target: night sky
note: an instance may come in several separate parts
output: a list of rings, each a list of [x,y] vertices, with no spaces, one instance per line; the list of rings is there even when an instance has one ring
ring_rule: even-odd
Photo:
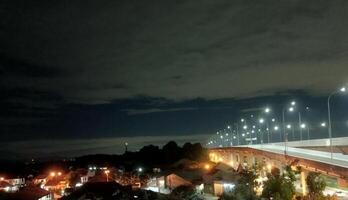
[[[1,0],[0,5],[0,136],[1,143],[0,154],[19,156],[26,152],[26,156],[40,154],[50,146],[55,155],[66,155],[71,145],[76,154],[95,152],[100,153],[117,153],[122,151],[123,141],[130,141],[130,148],[134,150],[145,144],[163,144],[169,140],[203,142],[213,133],[250,112],[257,112],[265,106],[271,106],[278,115],[282,106],[293,98],[303,106],[310,106],[313,114],[308,114],[307,120],[315,124],[326,119],[326,99],[329,93],[348,83],[348,2],[344,0],[327,1],[315,0],[213,0],[174,0],[170,1],[160,0],[61,1],[31,1]],[[337,95],[333,100],[335,136],[342,136],[348,128],[347,97]]]

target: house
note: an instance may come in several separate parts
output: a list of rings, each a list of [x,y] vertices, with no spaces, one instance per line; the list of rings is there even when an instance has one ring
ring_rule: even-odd
[[[148,184],[146,189],[149,190],[165,194],[167,194],[174,189],[180,186],[191,186],[195,187],[198,192],[202,191],[203,187],[202,177],[204,172],[201,170],[176,170],[174,171],[170,171],[164,172],[160,174],[156,177],[149,180]]]
[[[25,178],[23,177],[18,176],[9,174],[5,175],[1,175],[0,181],[2,182],[3,186],[7,185],[7,184],[3,182],[6,182],[11,186],[6,186],[8,191],[16,191],[20,188],[24,186],[25,186]]]
[[[215,166],[215,168],[208,173],[203,176],[204,188],[205,193],[210,193],[215,195],[216,196],[221,196],[224,192],[228,192],[232,191],[240,178],[240,176],[238,172],[228,165],[222,163],[220,164],[219,162],[219,164]]]
[[[38,175],[33,179],[33,183],[36,185],[38,185],[42,187],[46,184],[48,177],[49,176],[44,174],[40,174]]]
[[[1,182],[0,180],[0,191],[10,192],[12,187],[12,185],[6,181],[2,180]]]
[[[67,181],[62,178],[52,178],[54,179],[49,179],[43,187],[43,189],[47,190],[48,191],[55,191],[64,190],[67,186]]]

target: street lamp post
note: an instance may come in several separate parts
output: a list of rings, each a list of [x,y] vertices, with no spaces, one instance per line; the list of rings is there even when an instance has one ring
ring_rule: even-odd
[[[262,124],[264,123],[264,119],[262,118],[260,119],[259,120],[260,125],[261,123],[260,128],[262,128]],[[261,131],[261,138],[260,143],[263,144],[263,131]]]
[[[239,128],[238,123],[239,122],[235,123],[236,128],[237,140],[237,145],[239,146],[240,145],[240,141]]]
[[[285,108],[283,108],[282,113],[282,126],[284,141],[284,153],[286,156],[287,151],[286,153],[287,147],[287,136],[285,126]],[[291,102],[291,107],[287,109],[291,112],[293,112],[294,111],[294,107],[292,107],[296,105],[296,102],[294,101]],[[282,137],[281,140],[282,142]]]
[[[299,123],[298,121],[299,125],[300,139],[301,142],[302,140],[303,139],[301,126],[302,122],[301,116],[301,112],[298,112]]]
[[[267,142],[269,145],[270,141],[270,136],[269,121],[267,116],[266,119],[266,123],[267,137]],[[267,115],[268,114],[271,112],[271,109],[268,107],[266,107],[264,111]]]
[[[327,102],[328,112],[328,129],[330,145],[331,160],[333,159],[333,155],[332,138],[332,133],[331,116],[330,103],[331,97],[339,92],[346,92],[346,88],[344,87],[343,87],[338,91],[336,91],[332,93],[328,96]]]

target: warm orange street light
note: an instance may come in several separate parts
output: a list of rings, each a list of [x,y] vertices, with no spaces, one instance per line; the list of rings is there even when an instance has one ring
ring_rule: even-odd
[[[51,176],[53,177],[57,174],[55,172],[51,172],[50,175]]]
[[[60,176],[63,174],[60,172],[57,173],[59,177]]]
[[[206,164],[205,167],[205,169],[209,170],[210,169],[210,165],[208,164]]]
[[[107,178],[107,183],[108,181],[108,176],[110,172],[109,170],[105,170],[104,173],[105,173]]]

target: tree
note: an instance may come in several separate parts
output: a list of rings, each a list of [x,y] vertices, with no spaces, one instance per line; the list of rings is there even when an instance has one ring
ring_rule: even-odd
[[[272,169],[272,173],[268,174],[268,179],[264,184],[264,188],[261,196],[269,199],[280,200],[289,200],[293,199],[294,196],[296,191],[295,190],[294,183],[296,180],[295,176],[295,172],[292,170],[290,166],[286,166],[283,174],[280,174],[280,170],[276,168]]]
[[[171,199],[178,199],[183,200],[181,199],[190,200],[202,200],[197,194],[195,188],[192,186],[187,186],[181,185],[183,186],[179,186],[172,191],[171,194]]]
[[[259,199],[256,194],[254,189],[256,185],[256,181],[254,180],[258,177],[257,176],[254,166],[249,170],[245,170],[240,173],[240,178],[237,183],[233,191],[228,193],[224,193],[221,198],[223,200],[257,200]]]
[[[323,192],[326,186],[326,183],[324,179],[320,174],[321,173],[313,172],[309,172],[308,177],[307,175],[306,181],[308,189],[308,195],[309,199],[316,199],[314,200],[324,199],[324,195]]]

